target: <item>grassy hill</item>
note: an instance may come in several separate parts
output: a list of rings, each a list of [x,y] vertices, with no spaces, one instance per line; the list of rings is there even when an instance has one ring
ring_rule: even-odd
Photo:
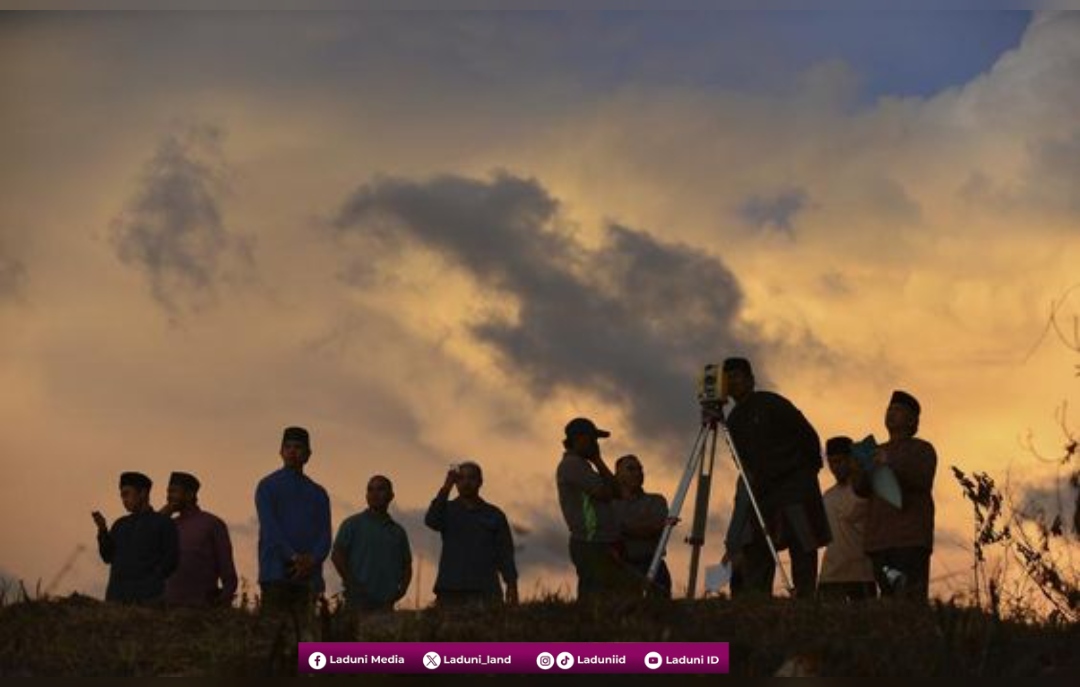
[[[885,602],[854,606],[779,599],[757,602],[714,599],[694,602],[633,602],[616,607],[586,608],[558,600],[529,602],[517,608],[497,609],[480,617],[434,611],[402,612],[364,619],[358,629],[362,641],[730,641],[733,675],[771,675],[793,660],[808,672],[821,675],[897,676],[986,675],[1001,676],[1080,675],[1080,627],[1075,625],[1003,621],[975,609],[943,604],[921,609]],[[163,610],[115,606],[76,595],[65,599],[25,601],[0,608],[0,676],[195,676],[250,677],[295,675],[295,637],[254,612],[232,608],[211,611]],[[323,638],[331,642],[357,639],[342,614],[326,614],[319,620]]]

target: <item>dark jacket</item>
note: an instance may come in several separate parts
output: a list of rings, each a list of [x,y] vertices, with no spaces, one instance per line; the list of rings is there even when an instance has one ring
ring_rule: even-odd
[[[166,579],[175,571],[178,563],[178,534],[175,524],[168,516],[149,510],[120,517],[108,532],[100,532],[98,536],[99,553],[103,561],[111,565],[106,596],[107,601],[134,603],[145,603],[163,600]]]
[[[774,392],[754,391],[731,410],[726,422],[765,521],[778,549],[785,549],[795,540],[805,549],[814,549],[829,544],[831,537],[817,476],[823,465],[818,434],[806,418],[790,401]],[[740,479],[735,507],[727,539],[729,548],[738,548],[760,535],[760,529]]]

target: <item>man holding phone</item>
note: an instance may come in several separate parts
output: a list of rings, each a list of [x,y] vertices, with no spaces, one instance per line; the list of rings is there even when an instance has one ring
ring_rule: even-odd
[[[508,521],[502,510],[480,497],[483,475],[481,466],[471,460],[452,466],[441,487],[430,505],[425,518],[425,525],[441,534],[442,548],[434,590],[439,606],[482,605],[505,602],[512,605],[518,603],[517,572],[514,559],[513,539]],[[458,497],[450,500],[450,491],[456,486]],[[500,575],[505,589],[500,585]]]

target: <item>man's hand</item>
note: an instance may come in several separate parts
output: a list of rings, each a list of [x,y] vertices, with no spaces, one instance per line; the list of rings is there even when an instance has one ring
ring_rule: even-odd
[[[889,456],[887,450],[879,447],[875,452],[874,456],[873,461],[875,465],[887,465]]]
[[[519,604],[519,598],[517,585],[516,581],[508,584],[506,589],[505,598],[506,605],[515,606]]]
[[[98,511],[94,511],[92,514],[92,517],[96,525],[99,532],[107,532],[108,530],[107,523],[102,513]]]
[[[306,553],[301,553],[293,556],[290,562],[291,566],[290,578],[294,580],[302,580],[310,576],[313,571],[315,566],[315,562],[312,556]]]
[[[729,549],[725,548],[721,561],[722,564],[728,565],[734,569],[740,565],[742,561],[743,555],[740,550],[733,553]]]
[[[448,492],[457,484],[458,472],[457,468],[451,468],[447,473],[444,483],[441,489],[444,491]]]

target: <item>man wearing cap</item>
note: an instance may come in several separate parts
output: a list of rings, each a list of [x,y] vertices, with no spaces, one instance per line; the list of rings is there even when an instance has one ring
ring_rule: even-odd
[[[501,509],[482,498],[479,493],[484,480],[481,466],[473,461],[466,461],[448,471],[443,484],[432,501],[425,517],[425,525],[441,534],[442,545],[434,590],[439,606],[498,605],[504,601],[512,605],[518,602],[517,571],[514,558],[513,538],[507,518]],[[449,498],[450,490],[456,487],[458,495],[453,500]],[[506,588],[504,592],[500,577]]]
[[[617,485],[613,474],[602,458],[598,439],[610,437],[610,433],[597,427],[590,419],[578,417],[572,420],[565,426],[564,453],[557,469],[556,481],[560,507],[570,533],[569,552],[578,577],[577,596],[579,601],[594,600],[607,594],[618,594],[628,589],[630,579],[624,569],[626,564],[622,561],[619,526],[612,507],[612,501],[617,492]]]
[[[110,573],[105,599],[109,601],[147,605],[163,602],[166,580],[176,568],[178,557],[178,539],[176,527],[168,517],[153,511],[148,498],[153,483],[146,475],[136,472],[123,472],[119,481],[121,500],[128,514],[116,520],[110,530],[103,515],[97,511],[91,513],[98,530],[97,536],[100,556],[105,563],[110,564]]]
[[[199,481],[194,475],[184,472],[173,472],[170,477],[166,504],[159,512],[172,517],[179,535],[179,566],[166,583],[165,600],[168,605],[200,607],[215,605],[230,605],[237,588],[237,576],[234,565],[232,547],[227,527],[220,518],[201,509],[198,504]]]
[[[751,364],[744,358],[728,358],[723,365],[723,384],[727,394],[736,403],[725,420],[776,551],[788,550],[796,596],[807,599],[815,594],[817,577],[817,549],[830,541],[831,537],[817,476],[823,465],[819,436],[805,417],[789,400],[775,393],[756,390]],[[737,596],[748,592],[771,594],[776,564],[758,520],[752,509],[744,481],[740,478],[737,485],[733,512],[725,542],[725,559],[732,562],[732,593]]]
[[[309,433],[303,427],[289,427],[284,430],[280,452],[283,467],[260,480],[255,493],[255,501],[259,524],[259,580],[264,611],[296,616],[300,624],[302,641],[311,641],[315,597],[324,591],[322,564],[330,552],[331,536],[330,506],[327,491],[304,473],[304,468],[312,454]]]
[[[901,489],[901,507],[897,508],[874,493],[869,475],[861,473],[855,483],[855,492],[869,499],[865,541],[865,548],[872,561],[875,577],[883,596],[899,596],[924,602],[928,597],[930,562],[933,546],[935,510],[932,491],[937,461],[935,449],[929,442],[916,438],[921,410],[919,402],[909,393],[899,390],[893,392],[885,414],[885,423],[890,440],[881,445],[874,459],[877,464],[890,466]]]
[[[850,437],[838,436],[826,440],[826,455],[829,468],[837,482],[822,495],[833,539],[824,552],[819,579],[818,593],[820,597],[850,601],[862,600],[876,597],[877,589],[870,560],[864,550],[865,535],[868,501],[854,492],[853,483],[857,467],[852,451],[853,442]]]

